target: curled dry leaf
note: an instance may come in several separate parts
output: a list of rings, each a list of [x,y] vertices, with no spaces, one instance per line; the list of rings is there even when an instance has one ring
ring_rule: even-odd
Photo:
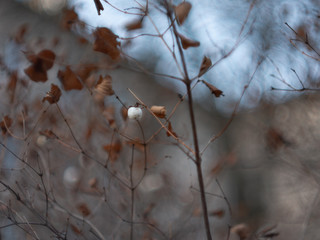
[[[172,135],[171,134],[177,138],[178,138],[177,134],[173,131],[171,122],[169,121],[168,125],[168,129],[167,133],[166,133],[168,137]]]
[[[207,71],[211,66],[212,64],[211,59],[205,56],[204,57],[201,64],[199,72],[198,77],[200,77],[207,72]]]
[[[43,50],[36,55],[34,54],[30,54],[26,55],[27,58],[32,64],[27,68],[24,71],[28,77],[32,80],[36,82],[44,82],[48,80],[47,75],[47,71],[52,68],[53,64],[54,64],[55,56],[54,52],[50,51],[52,50]]]
[[[190,11],[192,6],[191,3],[187,2],[183,2],[178,5],[179,6],[174,7],[175,14],[179,25],[182,25],[185,20],[187,17]]]
[[[158,117],[161,118],[165,118],[166,116],[166,110],[165,106],[153,106],[149,109]]]
[[[81,83],[75,73],[71,70],[69,66],[67,66],[65,70],[66,71],[63,71],[59,70],[58,75],[58,77],[63,86],[64,90],[68,91],[71,90],[81,90],[83,87]]]
[[[196,47],[200,46],[200,42],[190,39],[186,37],[181,34],[178,34],[178,35],[180,38],[182,45],[183,49],[188,49],[190,47]]]
[[[42,100],[42,102],[47,101],[51,104],[56,103],[58,102],[61,96],[61,91],[57,85],[53,84],[51,84],[51,88],[49,92],[48,91],[46,95]]]
[[[0,127],[2,131],[2,132],[4,136],[7,132],[7,128],[9,128],[12,124],[12,120],[7,114],[0,123]]]
[[[76,23],[79,22],[78,15],[74,10],[75,9],[68,9],[64,10],[62,18],[62,27],[67,30],[71,30],[72,26]]]
[[[95,32],[94,33],[95,41],[93,46],[93,50],[96,51],[104,53],[111,57],[114,60],[118,59],[120,55],[120,51],[117,47],[121,45],[120,44],[117,40],[118,36],[113,33],[110,29],[102,27],[103,28],[97,28]]]
[[[250,231],[249,227],[245,224],[241,223],[243,224],[238,224],[234,226],[231,228],[231,232],[237,234],[239,236],[240,240],[244,240],[249,236],[250,232]]]
[[[101,15],[100,11],[103,11],[104,9],[104,8],[101,2],[99,1],[101,0],[94,0],[95,5],[97,10],[98,15]]]
[[[140,29],[142,28],[142,23],[144,18],[139,18],[141,19],[137,19],[127,24],[125,25],[127,26],[125,26],[128,31],[130,31]]]
[[[85,203],[81,203],[83,204],[79,204],[77,207],[78,211],[85,217],[89,216],[91,213],[91,212],[88,207]]]
[[[115,93],[114,92],[112,88],[112,77],[109,75],[104,76],[106,77],[102,77],[101,74],[95,88],[98,93],[104,96],[111,96]]]
[[[215,97],[220,97],[221,95],[224,96],[223,92],[211,84],[210,84],[207,82],[203,80],[200,81],[202,82],[209,88],[213,95],[214,93]]]

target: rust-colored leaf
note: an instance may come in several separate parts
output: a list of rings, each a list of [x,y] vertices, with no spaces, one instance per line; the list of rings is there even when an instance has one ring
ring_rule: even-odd
[[[180,38],[182,45],[183,49],[188,49],[190,47],[196,47],[200,46],[200,42],[190,39],[186,37],[181,34],[178,34],[178,35]]]
[[[104,53],[111,57],[114,61],[118,59],[120,55],[120,51],[117,47],[121,45],[120,44],[117,40],[118,36],[113,33],[110,29],[102,27],[103,28],[97,28],[95,32],[94,33],[95,41],[93,46],[93,50],[96,51]]]
[[[250,230],[248,226],[247,225],[242,223],[243,224],[238,224],[234,226],[231,228],[231,232],[237,234],[240,239],[240,240],[244,240],[248,238],[247,237],[250,235]]]
[[[63,86],[64,90],[68,91],[71,90],[81,90],[83,87],[81,83],[75,73],[71,70],[69,66],[67,66],[64,72],[60,70],[58,73],[58,77],[61,82]]]
[[[117,141],[111,144],[105,145],[104,144],[103,148],[109,155],[108,159],[112,162],[115,162],[118,158],[122,148],[122,145],[120,141]]]
[[[51,84],[51,88],[49,92],[48,91],[46,95],[42,100],[42,102],[47,101],[51,104],[56,103],[59,101],[61,95],[61,91],[57,85],[53,84]]]
[[[220,97],[221,95],[224,96],[223,92],[211,84],[203,80],[200,80],[210,89],[211,93],[215,95],[215,97]]]
[[[143,18],[139,18],[141,19],[137,19],[127,24],[125,25],[127,26],[125,26],[128,31],[137,30],[137,29],[141,29],[142,27]]]
[[[216,217],[221,218],[225,215],[225,211],[222,209],[218,209],[220,210],[217,210],[210,212],[210,216],[212,216]]]
[[[73,10],[75,9],[66,9],[63,14],[62,21],[62,27],[67,30],[71,30],[72,26],[79,21],[78,16],[78,14]]]
[[[165,106],[153,106],[149,109],[159,118],[165,118],[166,116],[166,110]]]
[[[26,24],[22,24],[19,28],[16,34],[15,35],[14,39],[15,41],[16,42],[20,44],[24,42],[24,37],[28,29],[28,25]]]
[[[185,1],[185,2],[180,3],[179,5],[174,8],[176,17],[179,25],[182,25],[187,17],[190,11],[192,6],[191,3]]]
[[[9,90],[10,96],[10,102],[13,103],[15,96],[15,91],[17,84],[18,78],[17,71],[15,71],[11,73],[9,81],[7,87],[8,92]]]
[[[2,131],[2,132],[4,136],[7,132],[7,128],[9,128],[12,124],[12,120],[7,114],[0,123],[0,127]]]
[[[95,64],[83,64],[85,65],[81,65],[76,71],[76,75],[84,82],[89,77],[92,72],[98,69],[98,66]]]
[[[212,64],[211,59],[205,56],[204,57],[201,64],[199,72],[198,77],[200,77],[207,72],[207,71],[211,66]]]
[[[71,229],[74,233],[78,235],[82,235],[82,231],[76,226],[72,224],[70,224]]]
[[[168,131],[166,133],[168,137],[172,135],[171,134],[177,138],[178,137],[176,133],[173,131],[171,122],[169,120],[168,127]]]
[[[121,115],[124,121],[126,121],[128,117],[128,109],[126,107],[122,107],[121,110]]]
[[[101,0],[94,0],[95,5],[97,10],[98,15],[102,15],[100,13],[101,10],[102,12],[104,10],[104,8],[101,2],[99,1]]]
[[[95,88],[98,93],[105,96],[110,96],[114,94],[114,92],[112,88],[112,79],[110,75],[106,75],[105,77],[102,77],[101,74]]]
[[[33,54],[29,54],[28,53],[27,58],[32,64],[27,68],[24,71],[28,77],[32,80],[36,82],[44,82],[48,80],[47,75],[47,71],[52,68],[55,58],[55,53],[50,50],[42,50],[42,51],[37,54],[37,55]]]
[[[91,213],[90,209],[88,207],[85,203],[80,203],[82,204],[77,205],[77,208],[80,213],[85,217],[89,216]]]

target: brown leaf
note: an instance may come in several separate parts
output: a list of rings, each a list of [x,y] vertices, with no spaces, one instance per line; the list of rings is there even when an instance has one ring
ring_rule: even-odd
[[[237,234],[239,236],[240,240],[244,240],[249,236],[250,232],[250,231],[249,227],[245,224],[241,223],[243,224],[238,224],[234,226],[231,228],[231,232]]]
[[[94,0],[95,5],[97,10],[98,15],[100,15],[100,11],[103,11],[104,9],[104,8],[101,2],[99,1],[101,0]]]
[[[200,80],[210,89],[211,93],[215,95],[215,97],[220,97],[221,95],[224,96],[223,92],[211,84],[210,84],[203,80]]]
[[[81,65],[76,71],[76,74],[83,82],[90,76],[91,72],[97,70],[98,68],[99,67],[95,64],[83,64],[85,65]]]
[[[172,135],[171,134],[177,138],[178,138],[177,134],[173,131],[171,122],[169,121],[168,125],[168,129],[167,133],[166,133],[168,137]]]
[[[79,22],[78,15],[74,10],[75,9],[66,9],[63,14],[62,21],[62,27],[67,30],[71,30],[73,24]]]
[[[81,90],[83,87],[81,83],[75,73],[71,70],[69,66],[67,66],[65,70],[66,71],[63,71],[59,70],[58,75],[58,77],[61,82],[63,86],[64,90],[68,91],[71,90]]]
[[[121,115],[124,121],[126,121],[128,117],[128,109],[126,107],[122,107],[121,110]]]
[[[55,58],[55,53],[50,50],[42,50],[42,51],[37,54],[38,55],[32,54],[27,54],[27,59],[33,64],[24,70],[24,71],[28,77],[32,80],[36,82],[43,82],[47,81],[47,71],[52,68]]]
[[[15,71],[11,73],[9,81],[7,87],[8,92],[9,90],[10,96],[10,102],[13,103],[15,95],[15,91],[17,84],[18,78],[17,71]]]
[[[51,104],[56,103],[59,101],[61,95],[61,91],[57,85],[53,84],[51,84],[51,88],[49,92],[48,91],[46,95],[42,100],[42,102],[47,101]]]
[[[190,47],[196,47],[200,46],[200,42],[190,39],[186,37],[181,34],[178,34],[178,35],[180,38],[182,45],[183,49],[188,49]]]
[[[102,77],[101,74],[95,88],[98,93],[105,96],[111,96],[115,93],[114,92],[112,88],[112,79],[110,75],[106,75],[105,77]]]
[[[14,39],[15,41],[16,42],[20,44],[23,43],[24,39],[24,37],[28,29],[28,28],[27,24],[22,24],[19,28],[16,34],[15,35]]]
[[[74,233],[78,235],[82,235],[82,231],[76,226],[72,224],[70,224],[71,229]]]
[[[91,213],[91,212],[88,207],[85,203],[81,203],[83,204],[79,204],[77,207],[78,211],[85,217],[89,216]]]
[[[205,55],[204,57],[201,64],[199,72],[198,77],[200,77],[204,74],[205,74],[207,70],[211,67],[212,63],[210,58],[207,58]]]
[[[174,8],[176,17],[179,25],[182,25],[185,20],[187,17],[190,11],[192,6],[191,3],[187,2],[183,2]]]
[[[165,106],[153,106],[149,109],[159,118],[165,118],[166,116],[166,110]]]
[[[108,159],[112,160],[111,161],[111,162],[115,162],[117,160],[122,149],[122,145],[120,141],[118,141],[111,144],[105,145],[104,144],[103,148],[109,155]]]
[[[128,31],[137,30],[137,29],[141,29],[142,27],[143,18],[139,18],[141,19],[137,19],[127,24],[125,25],[127,26],[125,26]]]
[[[12,124],[12,119],[6,115],[0,123],[0,127],[2,131],[2,132],[4,136],[7,132],[7,128],[9,128]]]
[[[216,217],[221,218],[225,215],[225,211],[223,209],[219,209],[219,210],[212,211],[210,214],[210,216],[212,216]]]
[[[96,51],[104,53],[111,57],[114,60],[118,59],[120,55],[120,51],[117,47],[121,45],[120,44],[117,40],[118,36],[113,33],[110,29],[102,27],[103,28],[97,28],[95,32],[94,33],[95,41],[93,46],[93,50]]]

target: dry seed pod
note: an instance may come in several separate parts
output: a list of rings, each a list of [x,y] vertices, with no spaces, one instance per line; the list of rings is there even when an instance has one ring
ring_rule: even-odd
[[[161,118],[165,118],[166,114],[166,110],[164,106],[153,106],[149,109],[158,117]]]
[[[175,8],[175,14],[177,18],[179,26],[180,24],[181,26],[187,17],[190,11],[192,6],[191,3],[187,2],[183,2],[181,3],[177,6]]]
[[[112,80],[111,76],[107,75],[103,78],[100,74],[99,80],[96,86],[96,91],[101,94],[105,96],[110,96],[114,94],[114,92],[112,88]]]

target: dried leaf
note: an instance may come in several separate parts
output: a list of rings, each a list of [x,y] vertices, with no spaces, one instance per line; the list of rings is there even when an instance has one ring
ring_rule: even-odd
[[[220,97],[221,95],[224,96],[223,92],[211,84],[203,80],[200,80],[210,89],[211,93],[215,95],[215,97]]]
[[[95,64],[83,64],[85,65],[81,65],[76,71],[76,74],[83,82],[89,77],[92,72],[98,69],[98,66]]]
[[[46,95],[42,100],[42,102],[47,101],[51,104],[56,103],[59,101],[61,95],[61,91],[57,85],[53,84],[51,84],[51,88],[49,92],[48,91]]]
[[[24,37],[28,29],[28,28],[27,24],[24,24],[20,26],[14,38],[15,42],[20,44],[24,42]]]
[[[166,116],[166,110],[165,106],[153,106],[149,109],[158,117],[161,118],[165,118]]]
[[[168,125],[168,129],[167,133],[166,133],[168,137],[172,135],[171,134],[177,138],[178,138],[177,134],[173,131],[171,122],[169,121]]]
[[[81,203],[83,204],[79,204],[77,207],[78,211],[82,213],[81,214],[85,217],[89,216],[91,213],[91,212],[88,207],[85,203]]]
[[[7,87],[8,92],[9,90],[10,96],[10,102],[13,103],[15,95],[15,91],[17,84],[18,78],[17,71],[15,71],[11,73],[9,81]]]
[[[61,82],[63,86],[64,90],[68,91],[71,90],[81,90],[83,87],[81,83],[75,73],[71,70],[69,66],[67,66],[65,70],[66,71],[63,71],[59,70],[58,75],[58,77]]]
[[[89,186],[92,188],[96,189],[98,185],[98,181],[97,178],[93,178],[89,180]]]
[[[205,55],[204,57],[201,64],[199,72],[198,77],[200,77],[204,74],[205,74],[207,70],[211,67],[212,63],[210,58],[207,58]]]
[[[12,120],[7,114],[0,123],[0,127],[2,131],[2,132],[4,136],[7,132],[7,128],[9,128],[12,124]]]
[[[137,19],[127,24],[125,25],[127,26],[125,26],[128,31],[137,30],[137,29],[141,29],[142,27],[143,18],[139,18],[141,19]]]
[[[121,115],[124,121],[126,121],[128,117],[128,109],[126,107],[122,107],[121,110]]]
[[[112,79],[110,75],[106,75],[105,77],[102,77],[101,74],[95,88],[98,93],[105,96],[110,96],[114,94],[114,92],[112,88]]]
[[[118,141],[111,144],[105,145],[104,144],[103,148],[109,155],[108,159],[112,160],[111,161],[111,162],[115,162],[118,158],[122,148],[122,145],[120,141]]]
[[[55,58],[55,53],[50,50],[42,50],[42,51],[37,54],[38,55],[31,54],[27,55],[28,60],[33,64],[28,67],[24,71],[28,77],[32,80],[36,82],[44,82],[48,80],[47,75],[47,71],[53,66]]]
[[[101,2],[99,1],[101,0],[94,0],[95,5],[97,10],[98,15],[100,15],[100,11],[103,11],[104,9],[104,8]]]
[[[245,224],[239,224],[237,225],[236,225],[231,228],[231,232],[237,234],[239,236],[240,240],[244,240],[249,236],[250,232],[250,231],[249,227]]]
[[[190,47],[196,47],[200,46],[200,42],[190,39],[186,37],[181,34],[178,34],[178,35],[180,38],[182,45],[183,49],[188,49]]]
[[[63,14],[62,21],[62,27],[67,30],[71,30],[73,24],[79,22],[78,15],[74,10],[75,9],[66,9]]]
[[[185,20],[187,17],[190,11],[192,6],[191,3],[187,2],[183,2],[174,8],[176,17],[179,25],[182,25]]]
[[[102,27],[103,28],[97,28],[95,32],[94,31],[95,41],[93,46],[93,50],[96,51],[104,53],[108,55],[114,60],[118,59],[120,55],[120,51],[117,47],[121,45],[120,44],[117,40],[118,36],[113,33],[110,29]]]
[[[210,214],[210,216],[212,216],[216,217],[221,218],[225,215],[225,211],[223,209],[219,209],[219,210],[212,211]]]
[[[82,235],[82,231],[76,226],[72,224],[70,224],[71,229],[74,233],[78,235]]]

